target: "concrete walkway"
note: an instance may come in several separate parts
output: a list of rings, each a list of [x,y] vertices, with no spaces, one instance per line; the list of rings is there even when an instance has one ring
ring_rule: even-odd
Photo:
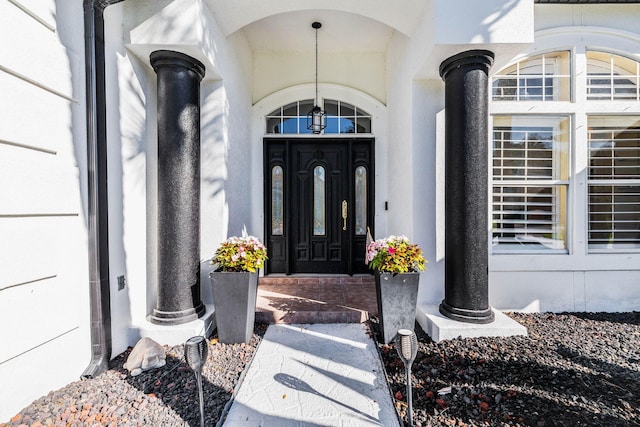
[[[226,418],[224,427],[245,426],[280,427],[307,426],[399,426],[399,424],[374,341],[368,335],[365,325],[361,324],[277,324],[269,326]]]

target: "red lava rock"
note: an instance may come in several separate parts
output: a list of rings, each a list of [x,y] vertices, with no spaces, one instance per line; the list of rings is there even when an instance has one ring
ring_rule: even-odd
[[[442,408],[446,408],[448,405],[448,404],[444,399],[440,398],[436,399],[436,405],[437,405]]]
[[[481,401],[479,405],[481,411],[484,412],[488,411],[489,407],[489,404],[485,401]]]
[[[394,396],[396,400],[402,400],[403,398],[403,394],[399,391],[397,391]]]
[[[432,399],[436,396],[435,395],[433,391],[427,391],[426,393],[426,397],[430,399]]]

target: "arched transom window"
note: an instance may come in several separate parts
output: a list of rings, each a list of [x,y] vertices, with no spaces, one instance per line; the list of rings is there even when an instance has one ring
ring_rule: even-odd
[[[494,253],[533,252],[561,253],[640,252],[640,63],[637,58],[589,48],[583,45],[570,50],[549,52],[529,57],[507,67],[493,76],[491,109],[493,134],[492,179],[492,236]]]
[[[371,134],[371,114],[356,106],[342,101],[326,99],[324,101],[325,123],[324,134]],[[266,134],[311,134],[309,113],[314,105],[313,99],[307,99],[285,105],[273,111],[266,116]]]

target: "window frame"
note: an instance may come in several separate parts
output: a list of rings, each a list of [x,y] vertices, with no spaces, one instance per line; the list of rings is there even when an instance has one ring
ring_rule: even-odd
[[[357,105],[337,99],[324,98],[321,101],[325,115],[323,119],[325,126],[319,135],[330,135],[335,136],[340,135],[353,136],[372,135],[373,119],[372,115]],[[301,99],[281,106],[265,115],[264,127],[265,135],[297,135],[310,136],[314,135],[312,131],[307,128],[308,114],[311,110],[308,106],[313,106],[314,99]],[[295,128],[295,132],[282,132],[287,128],[291,128],[291,125],[284,126],[286,122],[292,119],[296,121]],[[353,132],[344,131],[343,121],[351,122],[353,125]],[[273,132],[270,125],[271,122],[276,123],[276,120],[281,131],[279,132]],[[358,132],[358,125],[361,120],[364,124],[365,131],[368,127],[368,132]],[[285,114],[285,110],[291,110],[295,106],[296,114]],[[333,110],[335,104],[335,114],[326,111],[329,109]],[[337,132],[330,131],[334,126]],[[307,106],[309,108],[301,108],[301,105]]]
[[[590,234],[593,230],[591,224],[591,198],[592,194],[600,194],[590,192],[591,187],[635,187],[640,194],[640,174],[635,177],[631,177],[617,178],[614,173],[610,177],[599,176],[592,178],[589,170],[587,174],[588,207],[587,207],[589,216],[588,221],[588,229],[587,236],[589,253],[617,253],[640,252],[640,243],[625,243],[620,241],[609,244],[590,242],[591,236]],[[616,118],[627,117],[639,119],[635,122],[640,124],[640,111],[636,114],[631,115],[587,114],[587,122],[589,125],[589,119],[602,120],[608,117]],[[614,129],[611,124],[607,126],[600,126],[600,132],[605,133],[611,131],[608,129]],[[615,171],[615,153],[612,158],[612,172]],[[590,144],[592,140],[588,137],[587,139],[588,151],[591,150]],[[588,166],[591,167],[590,160],[593,158],[588,154]],[[636,127],[635,133],[640,133],[640,127]],[[640,151],[640,143],[638,146],[634,151]],[[615,232],[617,229],[614,225],[611,231]],[[615,152],[614,147],[610,151]],[[640,154],[637,154],[639,160]],[[612,212],[616,210],[612,208]]]
[[[592,48],[587,41],[571,40],[575,43],[570,46],[559,44],[545,50],[532,50],[529,55],[522,55],[502,69],[513,67],[515,63],[542,54],[564,51],[570,51],[570,101],[517,101],[493,100],[493,84],[495,78],[504,76],[499,69],[489,81],[489,142],[493,144],[493,121],[494,116],[525,115],[565,115],[570,117],[569,154],[569,182],[567,190],[567,198],[566,251],[560,252],[569,255],[611,254],[618,253],[640,254],[640,248],[614,250],[610,249],[603,250],[594,247],[588,243],[589,231],[589,216],[588,212],[589,190],[588,169],[589,165],[587,127],[588,117],[592,115],[640,115],[640,109],[636,100],[601,100],[587,99],[587,51],[594,51],[608,53],[640,62],[640,58],[630,53],[625,53],[618,50],[606,48],[599,44],[597,48]],[[490,254],[499,255],[518,255],[524,252],[509,250],[498,250],[490,243]],[[490,242],[492,235],[493,206],[489,205],[489,230]],[[489,196],[493,201],[493,170],[488,178],[490,183]],[[489,149],[488,165],[493,166],[493,151]],[[554,254],[553,250],[535,252],[541,254]]]
[[[562,209],[559,203],[564,203],[564,231],[558,233],[564,234],[564,248],[549,248],[542,245],[520,245],[516,243],[503,243],[494,244],[493,225],[490,230],[492,253],[497,254],[527,253],[544,254],[565,254],[569,252],[570,220],[570,185],[572,157],[571,151],[572,129],[572,123],[571,116],[567,114],[537,114],[533,116],[518,114],[492,114],[491,127],[491,138],[492,146],[495,142],[493,136],[498,128],[494,126],[497,120],[508,117],[520,119],[530,117],[536,121],[530,128],[546,126],[554,119],[559,126],[562,120],[567,120],[566,163],[562,163],[562,150],[552,150],[551,159],[553,163],[552,176],[547,177],[515,179],[495,178],[492,171],[490,179],[490,191],[491,209],[490,224],[494,224],[494,212],[493,208],[495,196],[504,196],[504,191],[497,195],[494,191],[494,187],[509,187],[513,188],[524,187],[531,188],[542,187],[556,188],[564,191],[564,202],[557,202],[556,209],[552,210],[551,215],[562,215]],[[558,217],[557,223],[552,227],[563,226],[563,219]],[[492,169],[495,160],[492,149],[490,154]],[[567,178],[561,177],[563,168],[566,169]],[[560,199],[563,194],[554,194],[553,197]],[[559,176],[553,176],[557,166]],[[524,215],[530,211],[523,211]],[[558,131],[554,128],[553,133]]]

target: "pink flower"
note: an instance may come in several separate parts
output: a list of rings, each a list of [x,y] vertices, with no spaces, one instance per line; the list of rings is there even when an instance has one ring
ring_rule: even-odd
[[[394,255],[396,251],[396,249],[392,247],[389,247],[388,250],[389,254]]]

